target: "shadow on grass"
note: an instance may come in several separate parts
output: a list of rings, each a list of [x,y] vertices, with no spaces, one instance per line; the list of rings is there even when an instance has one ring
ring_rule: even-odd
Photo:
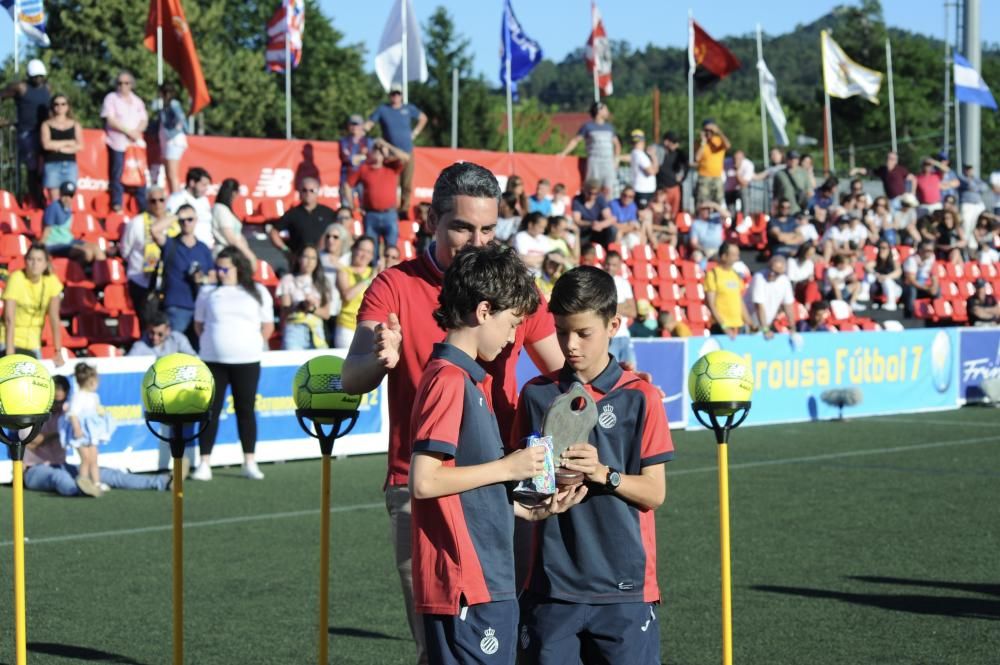
[[[991,620],[1000,620],[1000,601],[982,598],[905,594],[886,594],[858,593],[810,588],[769,585],[753,585],[751,589],[758,591],[796,596],[807,598],[827,599],[893,611],[961,618],[977,618]],[[888,578],[874,578],[858,577],[853,579],[869,582],[882,582],[906,584],[914,583],[918,586],[931,586],[943,588],[959,588],[966,591],[968,587],[983,586],[995,588],[991,585],[960,585],[956,583],[935,583]]]
[[[933,580],[924,580],[876,576],[852,576],[847,579],[878,584],[889,584],[946,589],[991,595],[1000,596],[1000,584],[978,583],[967,583]]]
[[[120,665],[147,665],[129,657],[86,647],[55,643],[39,642],[27,642],[28,651],[34,654],[46,654],[81,661],[87,661]]]
[[[373,639],[401,641],[402,638],[375,631],[370,631],[356,628],[338,627],[331,627],[327,630],[330,635],[334,635],[346,637],[352,637],[366,639]]]

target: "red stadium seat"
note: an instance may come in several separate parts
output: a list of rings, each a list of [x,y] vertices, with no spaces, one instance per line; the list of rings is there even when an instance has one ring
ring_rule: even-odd
[[[60,314],[65,317],[71,317],[86,312],[94,312],[99,310],[100,306],[97,297],[92,288],[71,285],[64,288],[60,309]]]
[[[86,236],[104,235],[104,230],[97,218],[91,214],[85,213],[74,213],[72,218],[71,229],[73,236],[77,238],[82,238]]]
[[[98,288],[102,288],[109,284],[127,284],[127,278],[125,266],[122,260],[117,258],[112,258],[101,261],[95,261],[92,265],[92,275],[94,284]]]
[[[20,213],[24,211],[14,194],[6,190],[0,190],[0,211],[14,211]]]
[[[54,346],[48,345],[43,345],[40,350],[42,359],[47,360],[52,360],[55,355],[55,351]],[[62,355],[63,360],[69,360],[74,359],[78,356],[74,352],[71,347],[67,346],[64,337],[62,344],[63,344]]]
[[[61,332],[60,336],[62,346],[71,349],[76,349],[85,348],[89,342],[86,338],[71,334],[60,322]],[[51,330],[51,325],[47,320],[42,328],[42,334],[41,338],[43,346],[43,351],[45,346],[53,347],[53,340]]]
[[[103,296],[103,309],[113,314],[134,313],[134,309],[128,293],[127,288],[124,284],[116,283],[118,284],[107,284],[104,289]]]
[[[661,262],[674,263],[681,259],[676,247],[663,243],[657,246],[656,255],[657,260]]]
[[[110,203],[110,194],[107,192],[100,192],[93,194],[90,198],[90,211],[98,217],[103,218],[107,216],[111,210]]]
[[[102,357],[106,358],[121,357],[125,355],[124,351],[120,347],[105,343],[95,343],[88,346],[87,349],[90,355],[94,357]]]
[[[31,245],[31,239],[25,235],[4,234],[0,234],[0,259],[9,259],[17,257],[23,258],[27,251]]]
[[[917,318],[933,322],[937,322],[937,317],[934,308],[931,303],[930,299],[917,299],[914,303],[914,313]]]
[[[260,283],[266,287],[274,289],[278,286],[279,280],[271,265],[262,259],[258,259],[256,268],[254,274],[254,281]]]
[[[0,233],[7,234],[12,234],[35,235],[33,230],[25,219],[20,213],[13,211],[8,210],[4,211],[0,211]]]

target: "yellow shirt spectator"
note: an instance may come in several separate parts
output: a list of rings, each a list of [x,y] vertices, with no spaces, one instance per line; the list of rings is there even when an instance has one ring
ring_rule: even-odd
[[[701,151],[700,158],[698,164],[698,176],[703,177],[722,178],[724,170],[724,162],[726,151],[725,141],[719,135],[714,135],[708,139],[704,145],[705,149]]]
[[[338,327],[353,330],[357,329],[357,315],[364,296],[365,290],[360,290],[352,299],[343,301],[341,310],[337,317],[336,323]],[[350,288],[362,282],[370,282],[373,277],[373,269],[370,265],[363,268],[352,267],[348,268],[340,267],[340,274],[344,274]]]
[[[21,269],[11,274],[3,294],[3,299],[7,308],[14,303],[14,348],[37,351],[41,348],[41,335],[51,300],[62,293],[63,285],[56,276],[42,274],[37,282],[32,282]],[[0,323],[0,344],[5,344],[6,336],[6,326]]]
[[[725,328],[738,328],[743,326],[743,293],[745,289],[743,281],[734,270],[716,266],[707,272],[704,283],[706,293],[715,293],[715,307],[721,322],[721,326]]]

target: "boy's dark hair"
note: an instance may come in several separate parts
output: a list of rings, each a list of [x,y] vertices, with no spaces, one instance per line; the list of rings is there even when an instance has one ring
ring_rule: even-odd
[[[52,379],[56,389],[60,389],[64,391],[64,393],[68,393],[70,389],[70,383],[67,377],[62,375],[54,375]]]
[[[549,310],[554,315],[571,315],[591,311],[597,314],[607,323],[617,314],[617,290],[613,277],[601,269],[590,266],[580,266],[563,274],[555,284],[549,303]]]
[[[75,366],[74,371],[75,378],[78,386],[81,386],[98,375],[96,367],[85,363],[80,363]]]
[[[465,317],[474,312],[479,303],[485,301],[490,305],[493,314],[509,309],[520,315],[530,315],[538,309],[539,295],[532,276],[513,248],[495,242],[482,247],[471,247],[464,249],[457,254],[444,274],[443,287],[438,299],[440,307],[432,313],[439,327],[447,331],[466,326]]]

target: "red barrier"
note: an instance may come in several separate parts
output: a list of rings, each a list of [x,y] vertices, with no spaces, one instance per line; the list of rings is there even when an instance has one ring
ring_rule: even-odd
[[[321,180],[321,198],[336,199],[340,177],[340,163],[337,142],[189,136],[189,147],[181,161],[181,177],[190,166],[205,167],[213,177],[212,194],[224,178],[235,177],[246,190],[242,194],[256,198],[287,198],[296,196],[295,184],[301,177],[312,176]],[[544,177],[554,183],[564,183],[570,193],[578,191],[581,182],[578,158],[518,153],[512,154],[484,151],[438,148],[417,148],[415,157],[414,196],[417,201],[430,200],[434,183],[439,171],[457,161],[472,161],[490,169],[505,187],[507,176],[516,174],[522,177],[529,193],[533,192],[538,180]],[[103,130],[84,130],[85,149],[77,156],[79,171],[78,188],[84,192],[107,191],[107,157]]]

